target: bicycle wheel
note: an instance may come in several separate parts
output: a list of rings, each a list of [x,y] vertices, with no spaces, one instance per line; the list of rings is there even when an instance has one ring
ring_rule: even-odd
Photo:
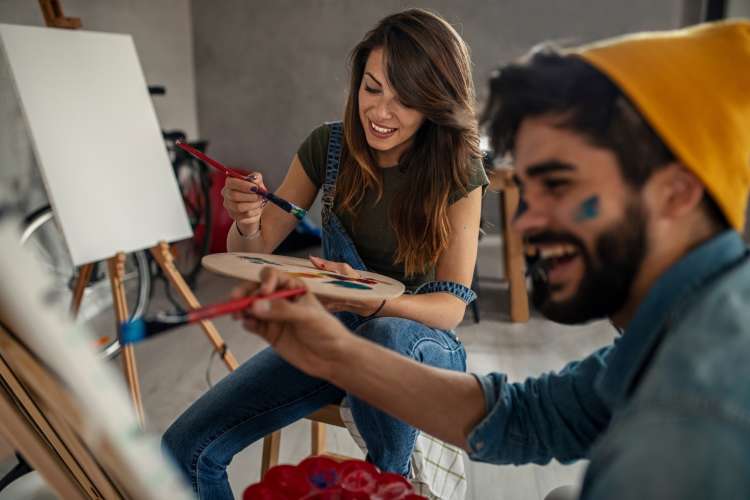
[[[25,218],[21,239],[22,245],[31,250],[45,270],[53,279],[55,289],[60,293],[62,303],[70,304],[74,287],[78,277],[78,269],[74,266],[66,247],[61,231],[49,206],[45,206],[35,211]],[[105,263],[95,263],[90,280],[85,289],[77,320],[84,323],[96,333],[102,353],[108,358],[117,354],[120,348],[116,333],[116,317],[114,312],[111,287]],[[128,308],[130,312],[129,319],[142,316],[147,307],[150,296],[150,276],[147,256],[144,251],[138,251],[127,255],[123,280]]]
[[[190,286],[193,287],[201,268],[201,258],[208,253],[211,241],[212,219],[210,196],[211,181],[205,166],[193,159],[178,156],[174,166],[175,172],[190,224],[193,230],[193,237],[173,244],[173,249],[175,256],[175,265]]]

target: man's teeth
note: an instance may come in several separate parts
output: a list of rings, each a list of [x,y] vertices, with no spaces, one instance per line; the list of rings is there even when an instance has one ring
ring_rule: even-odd
[[[531,257],[538,257],[544,259],[555,258],[575,255],[577,252],[575,245],[565,244],[560,244],[558,245],[541,246],[535,245],[527,245],[525,254]]]
[[[370,122],[371,125],[373,129],[377,132],[382,134],[386,134],[391,133],[397,129],[393,128],[387,128],[381,127],[372,122]]]

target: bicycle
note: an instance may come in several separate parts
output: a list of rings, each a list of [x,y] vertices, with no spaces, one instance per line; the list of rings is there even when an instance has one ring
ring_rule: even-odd
[[[36,254],[40,263],[55,282],[54,289],[63,295],[63,301],[71,302],[75,285],[78,279],[78,269],[73,263],[66,249],[62,234],[50,206],[46,205],[34,211],[24,219],[21,237],[21,244]],[[86,286],[78,315],[78,320],[90,326],[92,330],[101,334],[96,345],[107,360],[119,354],[120,346],[115,335],[104,333],[111,332],[116,320],[112,306],[113,300],[105,263],[100,262],[95,264],[89,282]],[[151,275],[149,269],[149,257],[145,251],[138,251],[127,255],[123,282],[129,311],[129,320],[143,315],[147,308],[151,293]]]
[[[184,203],[193,234],[192,238],[174,243],[172,247],[175,254],[175,264],[189,286],[193,287],[201,270],[201,258],[208,253],[211,241],[212,231],[212,211],[210,199],[210,193],[212,182],[206,166],[176,146],[176,141],[183,141],[202,152],[206,151],[208,140],[187,141],[186,132],[179,130],[169,130],[162,133]],[[150,95],[166,95],[166,87],[155,85],[148,87]]]

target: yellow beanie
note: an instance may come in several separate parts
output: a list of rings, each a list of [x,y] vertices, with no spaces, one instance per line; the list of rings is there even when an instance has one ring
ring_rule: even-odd
[[[750,193],[750,20],[729,20],[670,31],[641,33],[607,40],[578,48],[575,52],[610,78],[630,99],[679,160],[701,180],[732,226],[741,231],[744,226],[747,201]]]

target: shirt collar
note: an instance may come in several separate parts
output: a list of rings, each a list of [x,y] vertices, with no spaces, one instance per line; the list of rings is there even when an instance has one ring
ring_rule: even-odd
[[[674,308],[703,287],[708,280],[736,262],[746,254],[747,249],[739,234],[733,230],[727,230],[700,245],[674,264],[656,280],[637,309],[635,314],[623,335],[616,339],[614,348],[609,351],[606,367],[597,382],[597,388],[600,395],[611,407],[624,400],[634,379],[644,367],[651,353],[665,333],[665,322]]]

